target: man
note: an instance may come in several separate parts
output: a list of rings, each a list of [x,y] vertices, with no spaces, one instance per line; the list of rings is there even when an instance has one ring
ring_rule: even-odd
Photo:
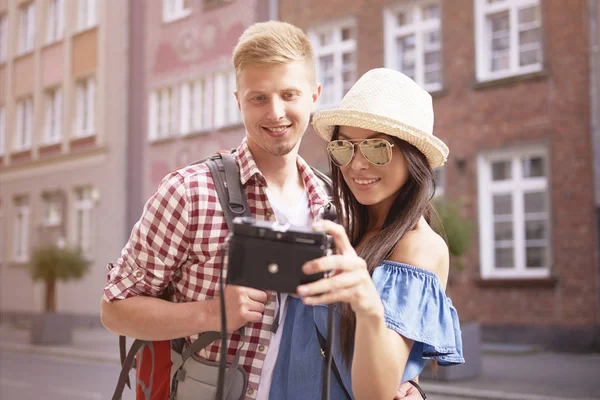
[[[208,168],[201,164],[186,167],[169,174],[146,204],[143,212],[117,262],[110,265],[101,307],[102,320],[105,327],[114,333],[147,340],[164,340],[220,330],[218,281],[220,264],[219,250],[227,235],[227,227]],[[305,34],[299,29],[287,23],[272,21],[253,25],[244,32],[232,54],[237,80],[236,96],[246,130],[246,136],[235,153],[243,186],[253,217],[260,220],[283,220],[306,226],[321,217],[328,199],[321,182],[298,154],[299,145],[321,92],[321,86],[316,83],[312,48]],[[240,363],[248,373],[247,399],[267,399],[271,376],[277,355],[281,329],[274,329],[284,318],[286,300],[278,301],[275,294],[250,288],[227,285],[224,290],[228,330],[232,332],[245,325],[246,340],[241,348]],[[199,355],[215,362],[219,353],[221,343],[215,342]],[[176,303],[157,298],[171,281],[174,285]],[[233,333],[229,345],[229,355],[240,346],[240,335]]]

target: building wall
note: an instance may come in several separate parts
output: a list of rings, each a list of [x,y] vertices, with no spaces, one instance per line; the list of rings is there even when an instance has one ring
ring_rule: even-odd
[[[212,127],[185,135],[181,134],[179,121],[181,84],[201,77],[210,82],[218,72],[233,71],[231,54],[238,39],[246,27],[268,16],[268,2],[253,0],[240,0],[232,2],[217,2],[211,7],[206,7],[202,1],[190,2],[190,15],[168,23],[163,22],[162,10],[158,7],[149,7],[145,9],[146,15],[145,74],[147,91],[143,99],[144,109],[145,131],[134,134],[144,136],[144,199],[148,198],[157,188],[163,177],[171,171],[192,162],[205,158],[218,150],[234,148],[240,143],[245,134],[241,120],[233,124],[217,128]],[[171,113],[171,133],[168,137],[151,141],[148,136],[149,98],[151,91],[165,87],[170,89],[173,97]],[[226,95],[234,96],[232,91]]]
[[[435,126],[434,133],[445,141],[450,149],[450,158],[445,170],[445,193],[447,198],[461,202],[463,214],[474,222],[471,249],[466,257],[464,271],[452,270],[449,292],[463,320],[477,320],[487,325],[590,326],[599,324],[597,296],[599,290],[595,257],[597,238],[594,213],[593,168],[590,137],[589,68],[588,32],[585,20],[587,3],[583,0],[542,1],[542,14],[545,67],[540,73],[478,84],[475,69],[475,20],[473,0],[442,0],[441,10],[443,69],[443,89],[434,93]],[[478,230],[478,156],[493,151],[522,148],[531,144],[547,146],[549,153],[549,191],[551,230],[551,276],[543,279],[485,279],[481,278]],[[324,3],[317,0],[301,2],[282,0],[279,4],[280,19],[294,24],[306,30],[347,17],[356,18],[357,78],[369,69],[384,66],[384,39],[383,12],[385,7],[408,2],[383,0],[364,1],[354,0],[347,1],[335,0]]]
[[[1,235],[2,239],[0,258],[0,311],[4,314],[37,312],[43,309],[43,288],[41,284],[33,284],[26,270],[26,262],[14,262],[13,257],[15,226],[15,197],[25,195],[29,200],[28,246],[30,250],[47,239],[47,232],[41,229],[44,210],[42,194],[47,191],[58,193],[64,199],[61,223],[58,229],[68,245],[75,244],[75,189],[82,186],[92,186],[91,252],[88,257],[91,262],[90,270],[81,280],[58,284],[58,311],[97,318],[99,314],[99,301],[106,274],[106,263],[112,260],[109,255],[118,254],[124,241],[125,199],[125,157],[127,110],[127,74],[128,2],[98,2],[96,27],[76,33],[76,9],[70,1],[65,1],[65,31],[62,39],[50,45],[44,45],[48,0],[36,0],[36,33],[34,49],[31,53],[16,57],[16,49],[18,26],[17,1],[5,0],[3,7],[9,18],[9,51],[7,63],[0,65],[0,75],[13,77],[3,89],[0,104],[6,108],[7,143],[0,164]],[[95,131],[84,137],[75,137],[76,104],[76,79],[89,75],[95,77]],[[62,88],[62,128],[59,143],[43,145],[45,90],[58,85]],[[22,94],[33,94],[33,134],[31,150],[16,152],[13,148],[16,132],[16,101]]]

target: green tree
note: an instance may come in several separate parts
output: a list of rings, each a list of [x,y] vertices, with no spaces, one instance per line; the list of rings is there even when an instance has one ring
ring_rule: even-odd
[[[29,270],[34,281],[43,281],[45,284],[45,302],[44,304],[46,312],[56,312],[56,286],[58,281],[66,281],[80,278],[89,270],[89,263],[78,249],[62,248],[55,245],[46,245],[38,248],[33,251],[29,265]]]
[[[454,265],[459,271],[464,268],[462,257],[470,247],[471,241],[472,225],[471,221],[461,215],[460,208],[456,203],[440,199],[435,199],[434,205],[438,218],[434,218],[433,229],[444,238],[448,245],[450,254]]]

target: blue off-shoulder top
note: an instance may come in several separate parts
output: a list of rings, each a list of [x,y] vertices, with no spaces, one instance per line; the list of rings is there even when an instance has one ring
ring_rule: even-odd
[[[406,264],[386,260],[374,270],[372,277],[384,306],[386,326],[404,337],[414,341],[402,378],[403,383],[421,374],[427,360],[436,360],[441,367],[464,363],[460,326],[457,312],[445,292],[437,275],[429,271]],[[327,306],[321,305],[312,307],[304,305],[300,299],[294,296],[289,296],[288,308],[278,356],[273,374],[270,395],[271,399],[294,399],[321,398],[323,356],[315,328],[323,337],[327,339]],[[341,382],[331,374],[330,395],[331,400],[353,399],[351,380],[351,365],[343,362],[340,343],[338,337],[340,319],[339,306],[336,304],[333,360],[339,371]]]

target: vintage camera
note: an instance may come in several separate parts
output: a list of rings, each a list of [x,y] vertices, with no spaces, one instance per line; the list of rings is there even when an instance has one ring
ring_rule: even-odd
[[[246,217],[236,217],[233,222],[233,228],[229,240],[227,283],[237,285],[281,292],[295,293],[297,286],[317,280],[323,277],[322,273],[307,275],[302,272],[302,265],[308,261],[327,255],[331,245],[331,237],[322,232],[318,232],[308,229],[285,225],[270,221],[261,221]]]

